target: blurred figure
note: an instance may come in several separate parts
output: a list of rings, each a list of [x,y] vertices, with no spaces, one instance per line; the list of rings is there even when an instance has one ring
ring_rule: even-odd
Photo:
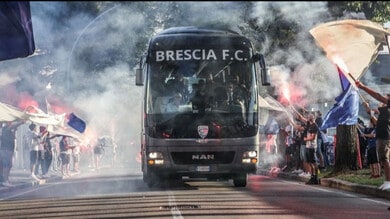
[[[235,101],[234,84],[232,82],[228,82],[227,85],[227,100],[226,100],[228,105],[230,105],[234,103]]]
[[[57,172],[60,167],[60,160],[59,155],[60,157],[59,150],[59,142],[53,135],[53,139],[50,142],[52,146],[52,160],[51,167],[52,171]],[[58,137],[57,135],[56,137]]]
[[[307,133],[303,140],[306,142],[306,158],[307,162],[309,165],[309,171],[311,175],[311,177],[307,184],[319,184],[318,175],[318,166],[315,158],[315,154],[317,149],[317,139],[318,127],[316,123],[315,122],[315,115],[310,113],[307,118]]]
[[[320,170],[324,170],[325,169],[324,154],[325,149],[324,145],[324,141],[322,138],[321,130],[318,129],[317,138],[317,147],[315,153],[319,164],[319,168]],[[316,111],[315,114],[315,124],[318,126],[316,127],[321,127],[323,122],[322,114],[320,111]]]
[[[112,166],[115,166],[117,161],[117,151],[118,147],[115,141],[113,139],[112,144],[112,154],[113,152],[112,157]]]
[[[182,103],[182,101],[183,99],[181,94],[179,93],[175,93],[174,97],[169,100],[167,107],[167,112],[179,112],[179,107]]]
[[[371,178],[376,178],[380,177],[381,173],[381,168],[379,162],[376,145],[376,129],[374,124],[372,120],[370,120],[369,125],[364,131],[362,135],[366,138],[367,144],[367,161],[369,165],[371,173],[370,179]]]
[[[39,154],[39,141],[41,140],[41,136],[39,134],[36,124],[33,123],[29,125],[29,129],[27,133],[26,134],[26,142],[28,145],[29,150],[30,148],[30,165],[31,177],[35,180],[39,180],[39,179],[35,174],[35,173],[37,166]]]
[[[68,137],[66,136],[62,136],[62,138],[60,142],[59,141],[60,150],[61,168],[61,172],[63,177],[70,177],[70,156],[71,150],[68,141]]]
[[[94,148],[89,142],[86,146],[86,154],[88,158],[88,168],[94,169],[95,168],[94,164],[95,166],[94,159]]]
[[[44,178],[44,162],[45,152],[44,147],[46,135],[47,133],[44,131],[46,130],[45,127],[41,126],[39,128],[39,132],[40,138],[38,146],[38,158],[35,170],[35,175],[39,177],[40,178]],[[41,174],[39,174],[39,170],[41,170]]]
[[[3,186],[11,187],[14,186],[10,183],[9,178],[10,171],[12,167],[15,149],[15,137],[17,128],[25,122],[23,121],[15,121],[13,122],[7,122],[3,125],[1,133],[1,143],[0,152],[1,166],[2,166],[0,174],[1,174],[1,178],[2,182],[1,182]]]
[[[366,168],[368,167],[367,154],[367,147],[368,149],[367,143],[367,139],[364,135],[364,130],[368,128],[364,122],[364,121],[359,118],[358,119],[358,123],[357,121],[356,127],[358,131],[358,140],[359,150],[358,157],[361,158],[357,161],[359,162],[360,161],[362,168]]]
[[[47,134],[44,140],[44,142],[45,142],[43,146],[45,151],[45,153],[43,157],[43,163],[42,172],[44,177],[48,177],[49,170],[53,160],[53,144],[51,143],[51,139],[55,138],[57,136],[55,135],[52,136],[46,129]]]
[[[72,149],[73,166],[73,172],[77,173],[81,173],[80,172],[79,166],[81,157],[80,153],[81,153],[80,145],[77,142]]]
[[[290,123],[288,124],[287,124],[283,131],[284,131],[285,137],[285,147],[286,145],[285,153],[285,157],[286,167],[282,169],[284,170],[287,168],[287,170],[288,170],[292,169],[295,165],[294,166],[293,156],[294,150],[293,131],[293,127]]]
[[[202,80],[200,80],[197,85],[194,85],[194,93],[191,99],[193,110],[202,113],[204,113],[206,109],[207,108],[209,107],[206,99],[207,97],[205,82]]]
[[[307,136],[308,130],[308,122],[306,117],[308,116],[306,110],[301,109],[301,114],[298,114],[297,117],[299,124],[295,124],[293,120],[292,122],[294,128],[297,132],[296,133],[297,142],[299,142],[300,148],[299,152],[300,152],[299,156],[301,169],[302,169],[302,173],[300,170],[299,176],[307,178],[311,177],[310,169],[311,170],[309,163],[308,165],[308,163],[306,153],[307,149],[306,144],[306,140],[303,139]]]
[[[95,145],[94,149],[95,167],[97,170],[100,169],[101,161],[102,155],[103,157],[104,149],[104,142],[102,138],[99,138],[96,145]]]
[[[172,88],[175,93],[180,93],[182,96],[182,100],[187,101],[188,101],[189,91],[188,91],[186,82],[184,78],[183,74],[178,72],[178,73],[175,74],[175,77],[172,84],[173,87]]]
[[[271,168],[269,172],[271,173],[275,173],[280,171],[280,170],[277,157],[278,152],[277,141],[277,134],[268,134],[266,135],[267,139],[265,149],[267,153],[267,158]]]

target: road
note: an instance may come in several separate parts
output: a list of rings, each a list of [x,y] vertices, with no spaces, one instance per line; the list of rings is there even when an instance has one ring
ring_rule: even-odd
[[[315,185],[309,185],[299,182],[259,175],[251,175],[246,188],[237,188],[233,186],[231,181],[212,182],[206,181],[162,182],[158,187],[148,188],[142,181],[142,175],[138,173],[131,173],[112,175],[108,172],[100,175],[94,174],[83,174],[67,179],[43,185],[10,192],[6,194],[1,194],[0,209],[0,218],[341,218],[345,219],[372,218],[389,218],[390,213],[388,209],[390,201]]]

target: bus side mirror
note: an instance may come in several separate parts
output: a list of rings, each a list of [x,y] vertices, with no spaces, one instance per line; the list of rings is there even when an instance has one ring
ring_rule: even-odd
[[[261,68],[261,77],[262,85],[265,86],[269,86],[271,85],[270,78],[270,70],[267,68]]]
[[[256,58],[258,59],[260,66],[261,70],[260,71],[262,84],[263,86],[267,86],[271,85],[270,78],[270,71],[267,67],[265,63],[265,61],[264,56],[260,54],[256,54],[257,56]]]
[[[144,78],[143,69],[141,68],[137,68],[136,71],[136,79],[135,81],[137,86],[143,86],[144,84]]]

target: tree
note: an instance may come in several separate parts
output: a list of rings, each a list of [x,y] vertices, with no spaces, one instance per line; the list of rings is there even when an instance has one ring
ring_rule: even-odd
[[[357,130],[356,125],[338,125],[336,130],[337,132],[336,137],[335,164],[333,172],[330,174],[337,175],[341,173],[350,172],[351,170],[355,170],[359,169],[358,160],[358,149],[357,144],[358,146]]]
[[[370,20],[374,22],[383,23],[390,21],[390,2],[384,1],[340,1],[342,2],[329,1],[328,6],[331,12],[334,17],[341,17],[345,14],[353,12],[358,13],[363,13],[366,19]]]

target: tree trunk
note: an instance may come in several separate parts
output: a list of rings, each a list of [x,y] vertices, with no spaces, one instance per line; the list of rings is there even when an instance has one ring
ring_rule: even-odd
[[[358,146],[357,137],[358,135],[356,125],[338,125],[336,131],[336,136],[335,163],[333,173],[336,175],[342,173],[349,172],[352,170],[357,170],[359,166],[358,163],[359,162],[358,157]]]

